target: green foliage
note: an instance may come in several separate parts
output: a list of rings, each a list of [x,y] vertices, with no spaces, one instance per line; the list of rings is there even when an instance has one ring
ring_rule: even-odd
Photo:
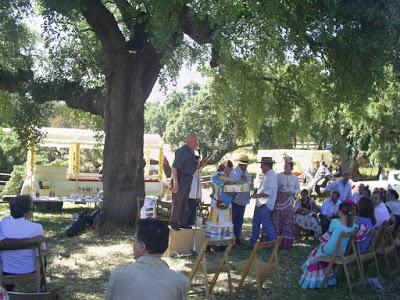
[[[19,165],[23,164],[26,160],[26,151],[27,147],[19,141],[17,134],[13,131],[7,132],[0,128],[0,165],[1,167],[0,172],[6,173],[10,173],[13,169],[13,165]]]
[[[201,87],[198,84],[192,83],[185,87],[184,92],[175,92],[171,93],[165,103],[149,103],[146,105],[145,118],[145,133],[157,133],[163,136],[165,142],[171,145],[175,149],[183,144],[187,134],[192,133],[197,133],[199,140],[199,150],[203,157],[214,154],[216,161],[227,152],[236,148],[236,138],[234,132],[234,127],[227,117],[229,113],[220,113],[218,107],[210,99],[210,89],[208,85]]]
[[[62,167],[60,166],[67,167],[68,165],[68,161],[64,159],[57,159],[49,163],[50,166]]]
[[[26,167],[25,165],[14,165],[12,173],[11,171],[11,176],[10,178],[4,187],[2,191],[2,195],[19,195],[22,187],[23,183],[25,177]]]
[[[71,128],[92,129],[90,130],[100,131],[104,129],[104,120],[100,117],[81,110],[75,109],[70,108],[63,103],[57,103],[54,108],[49,119],[49,125],[52,127]]]
[[[399,47],[400,9],[399,0],[310,1],[306,0],[282,1],[278,0],[266,1],[215,0],[189,1],[127,0],[131,7],[126,13],[132,16],[133,25],[123,23],[124,16],[114,1],[101,1],[114,17],[125,39],[143,37],[143,43],[150,41],[160,53],[164,69],[158,74],[161,84],[175,79],[183,63],[205,62],[211,59],[220,66],[206,72],[212,76],[211,86],[194,92],[176,93],[163,105],[147,104],[146,109],[146,131],[160,133],[175,146],[182,142],[185,133],[196,131],[204,142],[200,146],[204,153],[234,147],[238,140],[263,147],[288,146],[296,139],[304,140],[313,139],[322,147],[331,142],[337,152],[356,152],[360,149],[368,150],[374,160],[393,165],[400,164],[394,154],[398,151],[397,109],[398,85],[400,70]],[[34,2],[36,12],[44,18],[44,40],[33,41],[21,18],[31,10],[31,2],[26,0],[13,1],[7,0],[0,3],[0,78],[5,78],[6,83],[16,78],[28,87],[18,96],[1,94],[7,100],[0,105],[0,111],[5,112],[11,107],[12,114],[1,119],[3,123],[15,126],[21,140],[27,139],[35,127],[42,126],[52,110],[51,106],[37,106],[41,99],[29,90],[30,72],[35,61],[36,80],[51,81],[56,87],[67,80],[86,88],[100,87],[105,88],[112,86],[107,66],[107,51],[101,51],[100,41],[82,15],[83,2],[79,0],[64,1],[42,0]],[[68,110],[62,124],[75,127],[85,126],[102,127],[102,122]],[[212,50],[182,35],[187,25],[193,25],[192,37],[205,43],[211,34]],[[184,15],[183,4],[193,11],[186,21],[179,19]],[[38,42],[43,42],[46,50],[32,53]],[[139,23],[144,29],[139,34],[135,29]],[[133,49],[128,55],[134,55],[142,50]],[[351,134],[343,138],[342,133],[350,130]],[[343,146],[344,138],[349,145]]]
[[[387,85],[379,90],[377,94],[369,99],[367,107],[361,118],[355,118],[351,120],[350,125],[353,130],[351,136],[354,140],[354,142],[359,149],[366,151],[375,166],[392,167],[400,170],[400,140],[399,136],[400,130],[400,125],[398,120],[400,119],[400,84],[391,68],[386,69],[386,79]]]
[[[161,104],[157,102],[155,103],[146,103],[145,112],[145,116],[144,114],[145,121],[144,132],[147,133],[159,134],[162,137],[166,129],[166,125],[167,119],[166,114],[164,111],[164,107],[160,105]]]
[[[15,79],[22,82],[29,79],[31,74],[30,69],[33,64],[33,60],[30,55],[33,48],[33,37],[22,20],[31,9],[31,2],[28,0],[4,0],[0,2],[0,52],[0,77],[3,84],[10,83]]]
[[[44,127],[47,123],[48,119],[52,113],[53,107],[53,103],[38,103],[32,99],[27,97],[22,97],[15,103],[13,120],[14,122],[13,126],[19,137],[19,140],[26,145],[29,145],[31,141],[31,138],[34,138],[38,142],[41,138],[40,132],[36,128]]]

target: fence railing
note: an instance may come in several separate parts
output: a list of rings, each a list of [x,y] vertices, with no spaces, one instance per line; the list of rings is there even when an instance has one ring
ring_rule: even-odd
[[[10,179],[11,175],[10,173],[0,173],[0,177],[1,179],[5,179],[6,177],[6,180],[0,180],[0,185],[5,185],[8,181]]]

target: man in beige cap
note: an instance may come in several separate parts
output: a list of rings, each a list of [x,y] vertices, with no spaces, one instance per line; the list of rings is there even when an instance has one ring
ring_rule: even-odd
[[[250,201],[250,191],[242,192],[238,193],[236,198],[232,201],[232,220],[234,227],[234,233],[237,245],[241,243],[240,237],[243,223],[243,219],[245,211],[246,206]],[[251,178],[247,170],[247,166],[249,162],[249,159],[247,155],[240,155],[236,161],[238,165],[230,174],[231,177],[237,181],[243,183],[250,183]]]

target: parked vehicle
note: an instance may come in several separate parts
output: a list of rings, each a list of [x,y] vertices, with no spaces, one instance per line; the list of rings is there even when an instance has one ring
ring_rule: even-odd
[[[358,185],[361,184],[368,186],[371,191],[375,189],[376,188],[384,188],[385,190],[389,189],[393,189],[400,193],[400,170],[392,170],[394,171],[389,171],[387,179],[383,180],[362,181],[353,182],[353,188],[357,188]]]

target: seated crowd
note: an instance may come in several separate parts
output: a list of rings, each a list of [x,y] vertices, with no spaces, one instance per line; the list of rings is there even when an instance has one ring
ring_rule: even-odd
[[[399,215],[400,201],[398,201],[398,193],[392,189],[386,191],[382,189],[376,189],[371,193],[366,186],[360,185],[355,193],[349,198],[340,203],[340,193],[336,190],[331,193],[331,197],[325,200],[320,210],[320,222],[323,234],[320,238],[320,245],[313,249],[307,260],[303,265],[303,274],[299,282],[302,288],[321,288],[325,270],[328,266],[328,262],[318,261],[318,257],[324,256],[324,257],[333,255],[333,247],[337,244],[339,236],[343,232],[350,232],[357,228],[355,240],[358,244],[360,254],[365,253],[368,249],[372,239],[367,232],[380,228],[384,223],[395,222],[398,227],[399,219]],[[334,271],[329,274],[328,285],[336,285],[336,280]],[[343,239],[339,250],[344,253],[348,245],[349,239]]]

